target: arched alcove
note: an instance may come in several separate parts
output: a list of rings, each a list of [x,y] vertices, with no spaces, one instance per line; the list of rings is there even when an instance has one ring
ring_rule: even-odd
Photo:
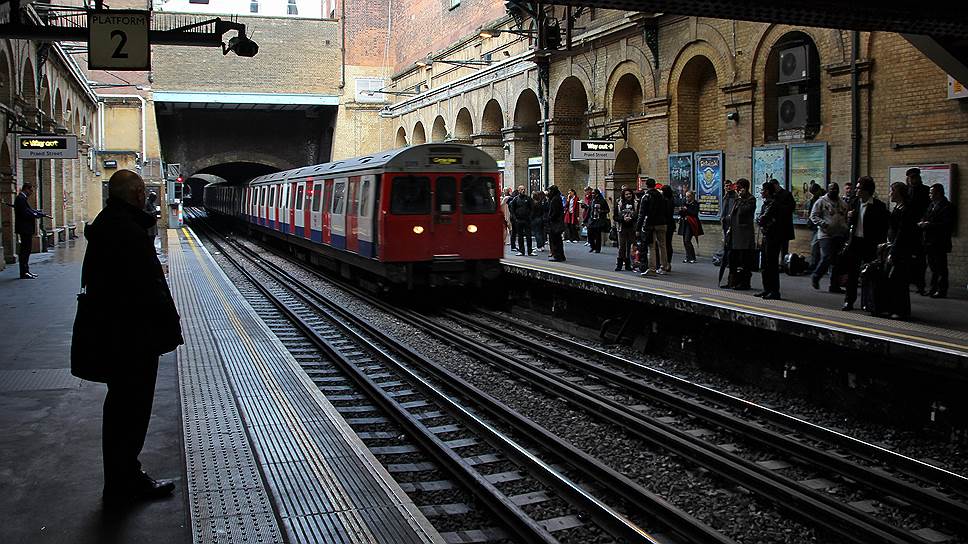
[[[455,122],[454,129],[454,136],[456,139],[468,141],[473,132],[473,122],[469,110],[466,108],[461,108],[458,112]]]
[[[611,107],[609,113],[609,117],[617,119],[631,116],[641,114],[643,109],[643,91],[639,80],[633,74],[627,73],[620,77],[615,87],[611,100]]]
[[[399,148],[404,147],[408,145],[407,140],[406,132],[403,127],[399,127],[396,133],[395,138],[394,147]]]
[[[447,140],[448,134],[445,122],[442,116],[438,115],[435,119],[433,123],[431,135],[431,142],[443,142]]]
[[[678,152],[722,149],[725,118],[723,110],[715,67],[709,58],[702,55],[698,55],[691,58],[682,69],[677,86],[677,93],[675,97],[677,118]]]
[[[412,134],[412,139],[411,141],[412,145],[417,145],[426,143],[426,137],[425,130],[423,126],[422,122],[418,121],[415,125]]]

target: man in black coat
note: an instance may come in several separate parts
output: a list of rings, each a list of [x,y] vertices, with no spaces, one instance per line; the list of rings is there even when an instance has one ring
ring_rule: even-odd
[[[955,217],[954,207],[946,197],[943,184],[937,183],[930,187],[930,196],[931,202],[919,225],[923,232],[924,245],[928,264],[931,270],[931,278],[930,297],[935,298],[945,298],[948,290],[948,268],[947,255],[952,249],[952,234]]]
[[[564,206],[562,202],[560,189],[553,185],[548,188],[547,199],[549,202],[547,219],[549,243],[550,247],[550,261],[565,261],[562,234],[565,228],[564,221]]]
[[[890,215],[885,204],[874,196],[875,182],[870,176],[860,177],[855,186],[856,197],[848,212],[848,221],[849,237],[843,254],[848,273],[845,301],[842,310],[847,311],[853,310],[857,295],[858,282],[862,265],[872,261],[876,254],[877,246],[886,241]]]
[[[755,295],[770,300],[780,299],[779,269],[780,255],[784,242],[788,242],[786,224],[787,215],[786,203],[781,200],[775,184],[767,182],[762,185],[761,192],[763,202],[757,222],[760,227],[763,237],[762,247],[763,253],[763,266],[761,272],[763,290]]]
[[[33,186],[29,183],[24,183],[19,194],[15,198],[14,206],[15,210],[15,231],[19,236],[18,260],[21,279],[32,279],[38,277],[29,271],[29,262],[32,246],[32,240],[36,230],[36,220],[45,215],[42,211],[33,209],[29,203],[29,199],[33,192]]]
[[[770,181],[774,188],[775,194],[774,198],[779,206],[778,222],[780,223],[780,230],[777,234],[780,238],[781,248],[778,256],[779,262],[784,263],[789,252],[789,242],[795,238],[794,216],[796,209],[796,202],[791,192],[783,188],[778,180],[772,178]]]
[[[527,255],[536,255],[532,248],[531,234],[531,223],[534,204],[533,200],[529,197],[525,191],[524,185],[518,187],[517,194],[509,203],[509,213],[514,225],[514,232],[517,237],[517,251],[516,255],[520,256]]]
[[[81,278],[92,304],[97,307],[105,337],[104,356],[111,359],[103,412],[102,441],[104,472],[104,501],[110,505],[124,505],[137,500],[162,498],[171,494],[174,488],[173,481],[153,479],[143,472],[138,458],[143,447],[151,414],[159,357],[183,343],[178,315],[161,266],[147,231],[155,222],[155,217],[144,212],[145,185],[140,176],[128,170],[119,170],[108,181],[109,198],[105,207],[84,231],[88,243]]]
[[[923,218],[932,201],[927,187],[923,184],[919,167],[906,170],[906,182],[908,187],[909,203],[912,215],[919,220]],[[925,289],[926,254],[925,247],[921,244],[914,244],[911,263],[910,276],[911,281],[915,286],[919,294],[924,295],[929,294]]]

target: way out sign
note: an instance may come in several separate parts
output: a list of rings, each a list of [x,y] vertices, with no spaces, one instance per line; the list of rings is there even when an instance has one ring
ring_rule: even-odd
[[[150,47],[149,40],[150,16],[148,11],[128,10],[106,10],[90,12],[88,16],[89,36],[89,69],[146,71],[150,69]]]
[[[78,159],[77,142],[77,137],[73,135],[56,136],[48,135],[20,135],[18,139],[18,158],[25,159]]]
[[[572,140],[571,160],[614,160],[616,155],[615,150],[615,142],[610,140]]]

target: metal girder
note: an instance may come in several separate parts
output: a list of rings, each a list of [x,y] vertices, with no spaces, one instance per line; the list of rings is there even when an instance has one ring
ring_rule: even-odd
[[[968,38],[968,10],[955,7],[951,2],[932,0],[910,3],[890,3],[879,0],[745,0],[555,0],[555,4],[697,16],[764,22],[770,22],[861,31],[887,31],[899,33]]]

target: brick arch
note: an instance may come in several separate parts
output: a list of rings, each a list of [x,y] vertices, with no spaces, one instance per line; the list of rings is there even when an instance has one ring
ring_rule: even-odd
[[[427,142],[426,134],[423,123],[417,120],[412,131],[411,141],[412,145],[416,145],[423,144]]]
[[[462,107],[458,112],[455,119],[453,137],[459,139],[468,139],[474,133],[473,118],[470,110],[466,107]]]
[[[62,94],[59,88],[55,93],[54,105],[52,113],[53,117],[57,123],[63,125],[64,123],[64,102]]]
[[[641,73],[635,63],[628,61],[617,65],[610,75],[606,90],[606,109],[609,117],[616,118],[624,117],[643,112],[643,106],[644,88]],[[635,91],[637,87],[637,98]]]
[[[700,151],[706,149],[723,149],[724,118],[722,114],[722,93],[715,67],[710,59],[703,55],[693,55],[682,67],[678,74],[671,111],[673,118],[670,123],[670,128],[675,130],[675,138],[670,139],[675,143],[677,151]]]
[[[442,142],[448,139],[448,131],[445,120],[442,115],[437,115],[433,122],[431,134],[431,142]]]
[[[724,85],[727,80],[726,75],[731,73],[731,62],[724,59],[724,53],[718,50],[708,42],[700,40],[695,40],[684,45],[675,56],[666,84],[666,95],[670,97],[674,95],[682,69],[691,59],[697,56],[702,56],[711,62],[715,70],[717,81]]]
[[[605,73],[609,74],[606,86],[606,101],[611,95],[614,84],[624,73],[633,73],[639,80],[644,92],[644,96],[650,98],[655,97],[657,93],[657,79],[655,70],[649,57],[645,55],[640,46],[630,44],[626,49],[627,53],[625,57],[612,56],[608,58],[608,62]],[[606,108],[610,107],[606,102]]]
[[[559,84],[553,96],[552,111],[552,115],[554,119],[565,118],[580,118],[584,119],[584,115],[592,101],[588,98],[588,87],[578,76],[572,75],[563,79]]]
[[[281,171],[296,168],[303,165],[293,164],[270,154],[247,150],[241,153],[233,151],[233,152],[216,153],[193,160],[188,164],[182,163],[183,171],[192,174],[203,171],[222,164],[237,163],[246,163],[261,164]]]
[[[13,97],[14,87],[13,82],[15,81],[7,53],[5,47],[0,52],[0,103],[10,107],[13,103]]]
[[[407,147],[408,143],[406,131],[404,127],[400,126],[397,130],[395,134],[395,138],[394,147],[396,148]]]
[[[504,110],[498,100],[491,98],[485,105],[482,116],[481,129],[482,133],[496,134],[501,132],[505,125],[505,121]]]
[[[29,105],[36,106],[38,89],[35,75],[36,73],[33,63],[30,58],[26,58],[23,66],[22,66],[19,79],[20,83],[20,94]]]
[[[722,34],[712,26],[707,23],[702,19],[699,19],[696,26],[696,39],[701,42],[708,44],[719,53],[718,58],[720,64],[717,68],[718,80],[721,85],[735,82],[738,76],[738,73],[734,55],[732,49]]]
[[[537,130],[537,123],[541,120],[540,106],[537,95],[529,88],[525,88],[518,96],[516,101],[513,116],[513,125]]]
[[[73,115],[74,111],[74,106],[73,97],[68,97],[67,101],[65,105],[65,118],[64,125],[68,128],[69,132],[76,134],[77,127],[76,127],[74,122],[75,118]]]
[[[759,80],[764,72],[765,66],[770,52],[778,41],[790,32],[800,32],[810,37],[817,48],[821,66],[834,63],[849,61],[849,55],[844,45],[840,31],[833,29],[825,29],[777,24],[771,24],[764,27],[760,35],[755,38],[755,43],[750,66],[750,79]]]
[[[44,77],[41,82],[40,92],[38,96],[40,100],[39,107],[42,111],[52,117],[53,104],[52,101],[52,96],[49,77]]]

